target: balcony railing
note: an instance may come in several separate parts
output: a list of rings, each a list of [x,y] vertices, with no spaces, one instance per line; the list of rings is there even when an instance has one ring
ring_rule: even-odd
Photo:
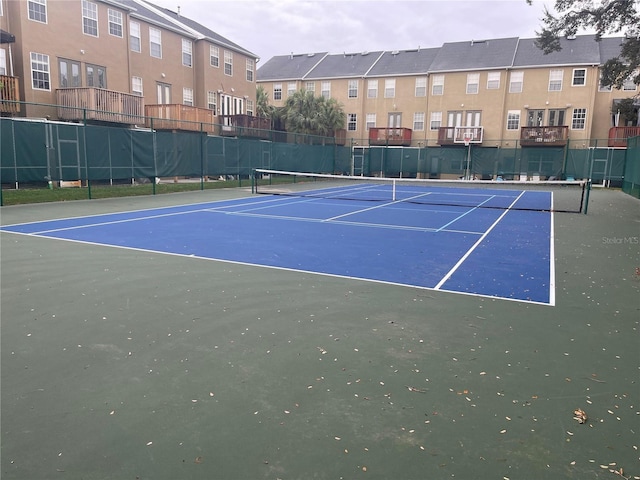
[[[5,75],[0,75],[0,113],[18,113],[20,110],[20,104],[12,102],[18,102],[20,99],[18,77],[16,77]]]
[[[372,145],[406,146],[410,146],[412,139],[412,130],[407,128],[381,128],[373,127],[369,129],[369,144]]]
[[[609,132],[609,136],[608,147],[627,147],[627,139],[636,136],[640,136],[640,126],[627,126],[623,127],[614,127],[610,128]]]
[[[124,124],[142,124],[144,120],[144,102],[141,96],[115,91],[92,87],[82,87],[80,88],[65,88],[56,90],[56,96],[58,107],[58,118],[63,120],[78,121],[82,120],[97,121]]]
[[[522,127],[521,130],[520,140],[521,146],[566,146],[568,139],[568,126],[540,126],[538,127]]]
[[[471,135],[471,143],[482,143],[483,137],[483,126],[460,127],[452,126],[450,127],[440,127],[438,130],[438,138],[437,143],[442,146],[451,145],[457,145],[461,144],[464,145],[464,135]]]
[[[261,117],[256,117],[248,115],[225,115],[217,117],[220,124],[218,132],[220,136],[246,137],[268,139],[270,138],[271,122],[269,118]]]
[[[145,106],[146,126],[158,130],[204,131],[210,133],[215,133],[216,128],[213,110],[180,104],[155,104]]]

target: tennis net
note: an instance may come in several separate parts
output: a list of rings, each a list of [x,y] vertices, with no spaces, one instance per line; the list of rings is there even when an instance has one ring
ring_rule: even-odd
[[[404,202],[416,204],[462,207],[582,213],[584,207],[585,197],[589,184],[584,181],[506,181],[484,180],[456,180],[368,177],[322,174],[261,169],[255,169],[252,181],[252,192],[262,194],[367,202],[396,203]]]

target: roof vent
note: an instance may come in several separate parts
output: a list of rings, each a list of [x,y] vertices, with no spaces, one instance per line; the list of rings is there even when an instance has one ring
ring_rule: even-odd
[[[391,52],[392,55],[396,55],[400,53],[399,52],[398,50],[395,50]]]
[[[369,53],[368,51],[364,51],[360,54],[363,56],[365,56],[369,54]]]
[[[312,57],[315,56],[315,53],[308,53],[307,55],[308,57]]]
[[[566,34],[566,39],[569,40],[574,40],[576,39],[576,35],[574,34],[568,34],[567,36]]]

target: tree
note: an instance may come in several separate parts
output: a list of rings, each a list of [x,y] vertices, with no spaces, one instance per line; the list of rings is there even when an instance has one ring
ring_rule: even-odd
[[[287,98],[284,108],[283,116],[285,120],[287,132],[304,134],[329,136],[333,135],[336,130],[344,127],[345,119],[345,115],[342,106],[334,99],[326,99],[322,96],[316,97],[312,91],[299,90],[295,92]]]
[[[581,29],[594,29],[597,42],[605,35],[624,33],[624,38],[619,56],[610,59],[603,65],[601,82],[603,86],[621,88],[623,83],[630,78],[640,86],[640,16],[638,0],[570,0],[556,0],[554,7],[557,17],[545,7],[545,13],[542,21],[544,26],[540,32],[536,32],[538,36],[535,44],[547,54],[561,49],[560,36],[573,36]],[[534,0],[526,0],[529,5]]]
[[[622,123],[618,126],[624,126],[628,125],[632,126],[636,125],[640,125],[639,120],[639,116],[638,107],[635,102],[633,98],[625,98],[617,101],[614,105],[611,112],[615,115],[619,115]]]
[[[272,119],[274,111],[274,107],[269,104],[268,94],[262,85],[258,85],[256,92],[256,112],[258,117],[262,117]]]

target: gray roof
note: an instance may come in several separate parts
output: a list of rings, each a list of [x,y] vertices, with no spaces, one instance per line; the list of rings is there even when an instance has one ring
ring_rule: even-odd
[[[595,39],[595,35],[584,35],[582,36],[577,36],[573,39],[561,38],[560,43],[563,50],[546,54],[535,45],[535,38],[527,39],[521,39],[519,43],[513,64],[514,67],[521,67],[553,65],[597,65],[601,64],[599,46]]]
[[[518,43],[518,37],[513,38],[495,39],[449,43],[443,44],[431,65],[429,70],[432,72],[438,72],[468,70],[479,70],[497,68],[503,68],[511,66]]]
[[[376,63],[369,73],[370,76],[407,75],[412,75],[426,74],[429,70],[430,66],[440,49],[438,48],[433,48],[429,49],[421,49],[385,52],[382,56]]]
[[[560,39],[562,50],[545,55],[535,44],[535,38],[527,39],[520,39],[516,37],[475,41],[444,43],[441,47],[415,50],[373,52],[367,55],[357,54],[304,54],[273,57],[258,69],[257,74],[258,81],[290,80],[310,78],[334,78],[414,75],[460,71],[472,71],[492,69],[538,67],[553,65],[602,65],[609,59],[619,54],[622,37],[610,38],[602,38],[599,43],[594,35],[581,35],[571,39],[564,38]]]
[[[369,52],[342,54],[328,55],[309,72],[304,79],[338,78],[361,77],[365,75],[371,68],[383,52]]]
[[[304,78],[311,70],[316,65],[327,55],[327,52],[320,53],[298,54],[294,55],[278,56],[273,57],[258,69],[258,77],[264,81],[295,80]]]

